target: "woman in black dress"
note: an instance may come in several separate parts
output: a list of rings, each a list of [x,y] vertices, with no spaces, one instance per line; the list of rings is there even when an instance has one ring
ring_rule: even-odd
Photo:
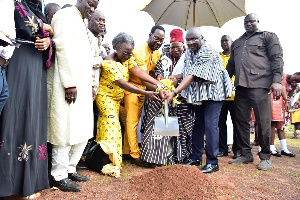
[[[15,13],[14,13],[16,32],[16,37],[23,40],[19,48],[16,48],[7,69],[7,79],[9,90],[9,97],[3,110],[0,122],[0,141],[2,141],[0,148],[0,197],[5,197],[15,195],[12,199],[34,199],[40,195],[38,192],[49,187],[48,178],[47,145],[47,96],[46,73],[46,68],[50,66],[50,61],[51,51],[49,33],[45,30],[49,30],[50,26],[46,24],[46,19],[41,10],[41,0],[15,0]]]

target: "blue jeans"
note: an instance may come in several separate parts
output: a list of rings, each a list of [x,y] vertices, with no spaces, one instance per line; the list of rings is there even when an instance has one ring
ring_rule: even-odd
[[[192,106],[194,110],[195,114],[195,122],[193,130],[192,139],[192,153],[191,160],[202,160],[202,155],[204,151],[204,134],[206,134],[206,164],[211,164],[215,165],[218,164],[218,160],[217,156],[219,148],[219,126],[218,128],[219,117],[223,103],[223,101],[204,101],[201,106]]]
[[[0,67],[0,116],[2,111],[2,110],[4,106],[9,95],[8,88],[8,86],[6,78],[6,69],[4,69],[1,65]]]

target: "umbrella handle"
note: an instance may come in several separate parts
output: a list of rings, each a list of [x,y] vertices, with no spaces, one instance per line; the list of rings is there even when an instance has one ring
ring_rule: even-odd
[[[196,0],[193,0],[193,27],[195,27],[195,10],[196,4]]]

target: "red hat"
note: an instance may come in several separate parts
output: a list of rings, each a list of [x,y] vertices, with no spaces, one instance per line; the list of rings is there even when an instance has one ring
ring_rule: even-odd
[[[180,29],[173,29],[170,33],[170,43],[175,42],[175,41],[184,43],[183,35],[183,31]]]

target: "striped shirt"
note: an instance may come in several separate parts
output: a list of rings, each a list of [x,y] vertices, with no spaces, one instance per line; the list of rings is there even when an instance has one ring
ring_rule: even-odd
[[[218,52],[209,45],[205,43],[201,47],[196,54],[188,49],[187,49],[185,57],[185,65],[183,74],[183,78],[189,75],[193,75],[194,79],[181,93],[182,96],[185,97],[188,103],[194,103],[209,100],[216,101],[220,101],[224,100],[232,95],[233,85],[229,76],[225,68],[223,67],[221,58]]]

